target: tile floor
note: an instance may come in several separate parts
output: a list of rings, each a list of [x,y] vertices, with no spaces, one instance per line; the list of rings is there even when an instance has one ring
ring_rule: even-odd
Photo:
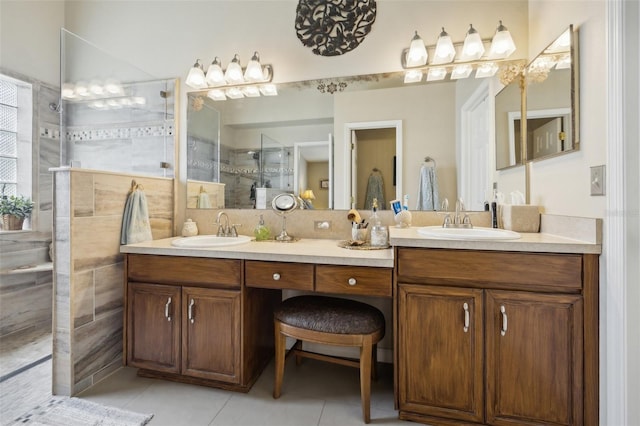
[[[122,368],[78,396],[88,400],[141,413],[153,413],[152,426],[164,425],[179,426],[215,425],[234,426],[272,425],[276,426],[335,425],[362,425],[358,373],[357,369],[311,360],[304,360],[301,366],[297,366],[293,358],[287,361],[281,398],[277,400],[272,399],[273,377],[273,363],[269,364],[250,392],[246,394],[205,387],[137,377],[135,368]],[[51,361],[48,360],[0,383],[0,424],[4,425],[51,397]],[[406,425],[411,424],[398,420],[393,404],[393,378],[391,365],[381,364],[379,370],[379,380],[372,383],[371,410],[372,424],[385,425]]]

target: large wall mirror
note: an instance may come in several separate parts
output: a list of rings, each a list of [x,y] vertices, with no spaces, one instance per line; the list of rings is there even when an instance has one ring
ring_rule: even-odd
[[[579,150],[579,124],[578,51],[577,32],[574,32],[573,26],[569,26],[566,30],[548,45],[526,68],[526,133],[527,161],[535,161]]]
[[[188,207],[260,208],[279,192],[291,192],[303,197],[310,208],[348,209],[352,202],[363,208],[367,186],[366,180],[376,171],[381,173],[385,188],[385,209],[400,191],[410,196],[410,209],[415,210],[421,169],[427,157],[434,159],[430,166],[436,165],[440,199],[456,200],[458,189],[456,155],[456,81],[411,85],[403,84],[403,73],[387,73],[278,84],[278,96],[217,101],[208,98],[206,91],[188,93],[187,146],[187,191]],[[374,135],[369,129],[355,129],[359,161],[352,164],[345,129],[365,122],[394,123]],[[210,203],[197,204],[201,191],[209,193]],[[380,156],[381,151],[376,143],[383,143],[392,147],[389,152]],[[403,144],[398,143],[394,128],[399,128]],[[357,200],[351,200],[351,190],[358,187]],[[215,181],[218,185],[207,184],[208,180]],[[210,130],[207,137],[203,128]]]

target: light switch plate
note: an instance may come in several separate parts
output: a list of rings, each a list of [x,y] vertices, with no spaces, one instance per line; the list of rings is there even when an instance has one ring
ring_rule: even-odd
[[[605,195],[605,165],[598,166],[592,166],[590,169],[590,180],[591,196],[600,196]]]

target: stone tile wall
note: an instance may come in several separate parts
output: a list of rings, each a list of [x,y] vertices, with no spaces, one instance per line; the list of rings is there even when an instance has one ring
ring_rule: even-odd
[[[74,395],[90,386],[110,372],[122,366],[123,342],[122,328],[124,275],[123,257],[120,253],[120,233],[125,202],[133,179],[142,186],[146,196],[154,240],[173,236],[174,198],[174,179],[134,176],[105,172],[64,168],[55,172],[55,218],[54,226],[56,255],[55,260],[54,315],[53,392],[59,395]]]
[[[53,280],[49,255],[49,245],[52,239],[52,196],[53,192],[52,177],[49,168],[58,166],[60,161],[59,124],[60,117],[56,109],[59,99],[59,89],[34,79],[6,69],[0,68],[1,73],[32,84],[33,112],[32,150],[33,162],[32,177],[34,192],[31,197],[35,203],[34,210],[26,225],[32,229],[23,231],[0,232],[0,338],[13,334],[40,328],[51,328],[52,313],[51,309],[52,287]]]

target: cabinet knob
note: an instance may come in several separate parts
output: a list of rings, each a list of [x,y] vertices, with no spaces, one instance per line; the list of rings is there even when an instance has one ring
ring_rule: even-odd
[[[348,284],[351,286],[353,286],[357,284],[357,280],[353,277],[348,279]]]
[[[278,281],[280,280],[281,276],[279,273],[274,273],[273,276],[273,280]]]

